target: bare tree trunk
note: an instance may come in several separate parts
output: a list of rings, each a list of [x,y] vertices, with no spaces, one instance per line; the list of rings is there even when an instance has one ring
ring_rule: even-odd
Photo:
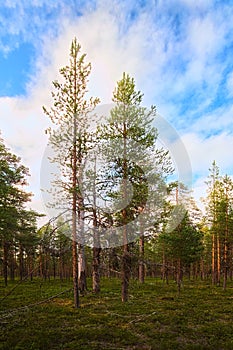
[[[19,250],[19,266],[20,280],[24,279],[23,278],[24,272],[24,264],[23,253],[23,249],[21,244],[20,243]]]
[[[54,255],[52,260],[53,264],[53,278],[56,279],[56,259]]]
[[[28,274],[30,274],[30,279],[32,282],[33,278],[34,262],[34,258],[32,253],[31,253],[28,258],[29,258],[29,263],[28,265],[29,269]]]
[[[198,278],[198,266],[199,262],[195,262],[191,264],[191,266],[193,273],[192,271],[193,276],[193,280],[197,280]]]
[[[123,247],[122,262],[122,302],[127,302],[128,300],[128,293],[130,274],[130,256],[128,242],[126,245],[125,243]],[[124,229],[126,232],[126,227]],[[125,233],[124,236],[125,238]]]
[[[77,184],[79,188],[78,191],[77,201],[78,219],[79,228],[78,247],[78,283],[79,289],[82,293],[87,289],[86,274],[85,248],[84,245],[84,218],[85,214],[84,209],[84,203],[83,196],[81,192],[82,183],[83,183],[82,163],[82,158],[81,145],[79,145],[79,147],[77,156],[79,166],[76,170],[76,177],[78,171],[78,180],[76,186]]]
[[[72,199],[72,259],[73,281],[74,304],[75,309],[79,307],[79,296],[78,273],[79,273],[78,266],[77,243],[77,146],[76,142],[77,132],[77,120],[76,111],[75,109],[74,117],[74,121],[73,150],[72,159],[73,163],[72,172],[72,192],[73,190]],[[75,81],[75,90],[73,91],[76,91],[76,57],[75,60],[74,65],[75,73],[74,71]]]
[[[177,282],[178,292],[180,295],[181,287],[181,278],[182,280],[181,275],[181,263],[180,259],[178,259],[177,264]]]
[[[165,250],[163,246],[163,256],[162,260],[163,258],[162,263],[162,276],[163,284],[166,279],[166,283],[167,285],[169,284],[168,277],[168,268],[165,255]]]
[[[43,276],[46,281],[48,277],[49,281],[50,279],[49,263],[50,257],[47,252],[45,252],[44,263],[44,267]]]
[[[212,284],[215,285],[216,283],[216,266],[215,251],[216,247],[215,249],[215,235],[213,232],[212,237]]]
[[[15,277],[15,270],[16,264],[15,253],[15,249],[13,246],[11,250],[10,248],[9,254],[10,252],[10,260],[9,258],[10,262],[9,260],[10,268],[10,277],[11,281],[14,281]]]
[[[73,283],[74,303],[74,307],[77,308],[79,307],[79,297],[78,278],[78,264],[77,245],[77,232],[76,203],[76,193],[74,197],[73,195],[73,201],[72,220],[72,261],[73,279]]]
[[[9,243],[5,241],[3,243],[3,273],[5,285],[6,287],[8,283],[8,259],[9,247]]]
[[[99,231],[97,227],[97,221],[96,210],[94,207],[93,213],[93,217],[94,237],[93,255],[92,268],[92,289],[94,293],[99,293],[100,291],[100,252],[101,252],[99,235]]]
[[[86,267],[85,254],[85,250],[84,245],[80,244],[78,246],[78,270],[79,274],[78,275],[79,279],[78,281],[80,293],[81,292],[83,293],[86,289],[87,291],[86,274]]]
[[[227,247],[227,241],[225,237],[224,248],[224,266],[223,281],[223,289],[226,290],[227,282],[227,276],[228,272],[227,263],[227,252],[228,254]]]
[[[42,247],[40,244],[39,251],[39,259],[38,257],[39,263],[38,274],[40,277],[41,279],[42,277]]]
[[[127,214],[126,209],[122,209],[123,229],[123,244],[122,265],[122,293],[121,291],[122,302],[127,302],[128,300],[128,293],[130,274],[130,258],[128,241],[127,226]],[[126,122],[124,122],[123,129],[123,141],[124,145],[123,166],[123,199],[126,200],[127,198],[127,183],[126,185],[127,177],[127,165],[126,144],[127,135],[126,128]]]
[[[223,285],[223,289],[226,290],[227,281],[228,267],[228,208],[228,192],[226,187],[226,204],[225,215],[226,219],[225,230],[224,247],[224,276]]]
[[[95,157],[94,169],[93,190],[93,240],[94,244],[93,249],[92,273],[92,289],[94,293],[99,293],[100,291],[100,254],[101,250],[100,245],[100,237],[99,233],[97,216],[96,203],[96,159]]]
[[[216,270],[217,275],[216,279],[217,285],[220,285],[221,271],[221,260],[220,245],[220,241],[219,234],[217,234],[217,272]]]
[[[60,241],[59,246],[59,274],[60,280],[63,280],[64,274],[64,260],[62,252],[61,243]]]
[[[101,248],[97,247],[93,247],[93,262],[92,267],[93,265],[92,280],[93,284],[92,289],[94,293],[99,293],[100,291],[100,256]]]
[[[205,272],[204,261],[202,257],[200,261],[200,266],[201,280],[204,280],[205,278]]]
[[[139,279],[140,283],[144,283],[145,277],[145,273],[144,256],[144,236],[145,235],[141,234],[139,240]]]

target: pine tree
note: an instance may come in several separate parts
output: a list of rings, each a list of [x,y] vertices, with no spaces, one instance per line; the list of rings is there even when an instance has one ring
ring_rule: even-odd
[[[28,175],[28,169],[20,163],[20,158],[10,152],[6,147],[3,140],[0,138],[0,241],[2,250],[3,272],[5,284],[7,285],[8,275],[8,267],[16,263],[13,258],[11,264],[9,264],[9,259],[15,249],[16,250],[20,246],[23,233],[25,230],[25,239],[29,239],[30,232],[34,230],[35,224],[35,219],[38,214],[32,211],[27,211],[25,207],[26,203],[31,200],[31,193],[24,192],[23,188],[27,183],[26,178]],[[14,266],[12,270],[12,278],[14,274]]]
[[[209,180],[206,182],[208,187],[207,192],[208,193],[207,200],[207,204],[206,209],[208,217],[208,222],[212,235],[212,284],[220,284],[220,242],[219,233],[217,227],[217,204],[219,200],[219,168],[214,160],[212,166],[209,170],[210,172],[209,176]]]
[[[227,278],[229,267],[230,260],[229,254],[232,241],[231,232],[233,228],[232,214],[233,202],[233,183],[231,179],[228,175],[219,178],[219,193],[218,200],[216,204],[216,226],[218,234],[219,241],[220,247],[220,261],[222,262],[223,278],[223,289],[226,289],[227,282]]]
[[[172,231],[166,230],[159,235],[159,245],[164,248],[165,254],[168,258],[173,259],[176,269],[176,279],[179,293],[182,279],[182,269],[186,266],[190,266],[190,264],[200,259],[202,251],[203,251],[202,234],[198,228],[191,222],[189,215],[182,205],[177,205],[177,215],[181,214],[182,219],[175,229]]]
[[[72,237],[73,245],[72,249],[73,263],[73,271],[74,301],[75,307],[79,307],[79,287],[82,291],[86,285],[84,247],[83,237],[84,225],[84,199],[81,191],[83,178],[82,168],[88,152],[91,147],[91,136],[89,131],[89,127],[91,122],[90,113],[99,102],[98,98],[86,100],[88,78],[91,71],[91,63],[85,63],[86,54],[81,54],[81,47],[76,38],[72,41],[70,53],[70,65],[60,69],[61,74],[64,82],[53,81],[54,90],[52,93],[54,104],[50,111],[44,108],[44,112],[49,116],[51,121],[60,128],[52,130],[50,127],[47,131],[50,135],[50,142],[56,154],[53,161],[60,165],[61,173],[61,177],[57,179],[54,184],[58,190],[62,195],[62,199],[57,196],[57,204],[61,203],[66,205],[64,207],[72,212]],[[77,240],[78,242],[79,253],[77,256]]]
[[[135,238],[141,236],[141,252],[140,257],[142,261],[143,249],[143,227],[140,228],[140,219],[132,225],[133,229],[129,229],[130,225],[138,215],[145,211],[145,207],[148,199],[148,180],[153,172],[153,165],[152,156],[154,149],[157,136],[157,132],[152,126],[152,121],[156,113],[154,105],[149,111],[141,106],[142,99],[143,95],[140,91],[136,91],[135,82],[128,74],[123,73],[122,79],[118,82],[115,90],[113,94],[113,101],[115,105],[112,109],[105,125],[101,127],[101,136],[103,144],[103,154],[106,160],[105,175],[105,201],[113,202],[112,213],[112,226],[118,234],[115,238],[121,240],[117,243],[122,246],[121,272],[122,284],[122,290],[121,295],[123,303],[128,300],[128,291],[131,268],[130,242]],[[133,189],[130,189],[129,183],[130,183]],[[119,231],[122,236],[119,238]]]

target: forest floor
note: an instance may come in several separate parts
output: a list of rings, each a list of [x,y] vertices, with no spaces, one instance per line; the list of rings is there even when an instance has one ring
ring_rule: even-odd
[[[71,349],[75,350],[108,349],[116,350],[125,349],[138,349],[142,350],[151,349],[165,350],[184,349],[213,349],[218,350],[233,349],[233,282],[229,283],[228,289],[224,292],[222,287],[212,287],[210,283],[199,281],[185,281],[179,296],[175,284],[172,280],[169,285],[163,284],[160,279],[147,278],[143,285],[136,281],[131,280],[129,302],[122,304],[120,296],[121,281],[116,278],[102,279],[101,291],[99,295],[95,295],[90,291],[80,298],[81,305],[79,309],[74,309],[72,295],[72,282],[59,280],[43,281],[36,279],[32,281],[25,281],[12,290],[16,283],[10,282],[7,288],[3,286],[3,281],[0,281],[0,349],[9,350],[14,349],[36,350]],[[11,290],[11,294],[5,297]],[[56,298],[48,299],[56,295]]]

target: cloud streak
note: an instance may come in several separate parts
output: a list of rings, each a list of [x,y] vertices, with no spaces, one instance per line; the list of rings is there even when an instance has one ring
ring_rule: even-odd
[[[42,112],[42,105],[50,105],[52,101],[50,96],[51,82],[59,77],[58,69],[67,64],[71,40],[76,36],[93,67],[89,85],[89,94],[101,98],[102,103],[110,103],[116,81],[120,79],[123,71],[129,72],[136,79],[137,87],[145,93],[144,100],[145,105],[156,104],[159,113],[175,127],[180,135],[190,157],[195,177],[206,176],[210,165],[214,158],[224,170],[231,172],[233,165],[230,153],[233,141],[232,114],[233,90],[232,47],[233,27],[231,19],[233,15],[233,8],[226,2],[193,0],[147,1],[142,3],[133,1],[93,1],[83,2],[59,0],[55,2],[35,1],[19,1],[7,0],[0,13],[0,52],[7,57],[8,52],[12,51],[24,42],[28,42],[34,46],[33,64],[29,73],[30,78],[27,82],[25,97],[0,98],[1,128],[6,141],[31,169],[32,176],[30,181],[33,191],[39,192],[40,184],[38,178],[39,166],[46,143],[45,129],[50,123]]]

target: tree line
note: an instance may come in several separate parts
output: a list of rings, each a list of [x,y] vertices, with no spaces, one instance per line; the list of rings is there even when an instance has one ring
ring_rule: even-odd
[[[2,273],[6,286],[9,273],[12,280],[14,279],[15,271],[18,270],[18,273],[21,279],[25,273],[23,260],[24,261],[25,253],[29,270],[32,270],[35,256],[38,239],[37,234],[37,225],[36,220],[39,214],[32,210],[27,210],[26,205],[31,199],[32,194],[25,191],[24,188],[27,183],[28,169],[20,163],[20,158],[10,152],[5,145],[2,137],[0,140],[0,232]]]
[[[183,276],[207,278],[212,277],[212,283],[227,285],[227,279],[232,277],[232,256],[233,250],[231,234],[232,220],[232,180],[228,175],[220,176],[218,166],[213,162],[207,183],[206,216],[202,215],[184,185],[178,182],[168,182],[169,177],[173,172],[173,165],[168,151],[157,145],[158,132],[153,126],[153,121],[156,116],[156,106],[147,109],[142,106],[143,94],[136,90],[135,80],[124,72],[113,93],[114,105],[107,116],[103,117],[95,114],[96,107],[100,102],[98,98],[88,98],[87,84],[91,70],[91,64],[86,62],[86,55],[81,53],[81,47],[75,38],[71,44],[69,65],[60,69],[61,81],[53,81],[53,104],[51,108],[42,107],[54,126],[46,130],[54,155],[51,161],[57,165],[59,170],[51,184],[52,204],[60,213],[41,228],[37,227],[36,220],[39,214],[24,207],[32,196],[23,190],[28,172],[17,157],[6,148],[2,139],[0,145],[1,156],[0,163],[0,233],[2,274],[6,285],[8,277],[31,278],[38,275],[42,278],[73,278],[74,304],[77,308],[80,302],[79,295],[87,289],[87,277],[92,276],[92,292],[99,293],[101,285],[101,276],[119,276],[122,281],[121,299],[125,303],[128,299],[130,278],[138,278],[142,284],[146,275],[160,276],[167,284],[171,278],[176,280],[179,292]]]

